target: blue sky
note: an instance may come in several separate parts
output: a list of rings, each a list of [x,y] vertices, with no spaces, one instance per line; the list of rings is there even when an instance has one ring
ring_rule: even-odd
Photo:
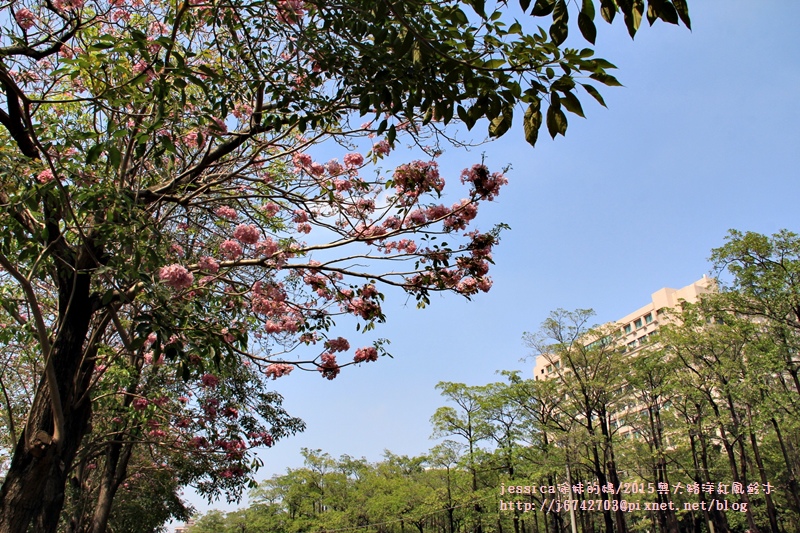
[[[518,369],[530,376],[532,361],[520,362],[528,353],[520,338],[525,331],[535,331],[552,309],[594,308],[598,323],[617,319],[647,303],[651,294],[663,286],[680,288],[710,272],[709,250],[722,244],[728,228],[772,234],[782,228],[800,232],[800,134],[800,35],[795,22],[800,19],[800,1],[700,1],[690,2],[693,30],[664,24],[642,28],[632,42],[620,20],[598,26],[597,54],[616,64],[623,87],[602,89],[608,110],[585,99],[586,120],[571,115],[567,136],[553,141],[543,133],[535,150],[525,143],[519,123],[501,139],[466,153],[450,148],[440,160],[442,175],[455,183],[462,167],[479,161],[483,152],[492,170],[510,164],[509,183],[494,203],[482,209],[477,223],[484,230],[501,221],[511,226],[496,251],[492,290],[468,302],[454,296],[434,297],[431,307],[421,311],[401,295],[389,295],[384,310],[389,320],[376,334],[390,339],[393,358],[346,369],[335,381],[322,380],[317,373],[296,373],[273,382],[290,413],[306,421],[307,431],[259,454],[266,463],[258,477],[265,478],[302,465],[301,448],[319,448],[336,457],[342,454],[378,461],[386,448],[397,454],[420,455],[433,446],[429,418],[443,402],[434,387],[441,380],[477,385],[500,379],[495,370]],[[355,346],[361,345],[348,325],[343,332]],[[209,508],[199,498],[190,497],[199,510]]]

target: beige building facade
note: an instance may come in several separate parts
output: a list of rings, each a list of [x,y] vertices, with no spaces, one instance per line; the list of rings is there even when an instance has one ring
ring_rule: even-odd
[[[629,352],[634,352],[649,342],[660,326],[669,320],[667,311],[679,306],[681,302],[695,303],[699,300],[700,295],[717,291],[716,281],[704,275],[701,279],[680,289],[662,288],[652,294],[650,302],[625,316],[615,322],[619,329],[615,341]],[[549,354],[536,356],[533,373],[535,379],[548,379],[557,375],[561,362]]]

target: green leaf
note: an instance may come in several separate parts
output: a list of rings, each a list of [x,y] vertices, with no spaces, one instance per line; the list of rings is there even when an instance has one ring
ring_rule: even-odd
[[[601,95],[598,90],[594,87],[590,85],[586,84],[581,84],[584,89],[599,103],[604,107],[607,107]]]
[[[632,39],[635,35],[639,28],[644,10],[643,0],[633,0],[629,10],[624,11],[624,20]]]
[[[86,156],[86,164],[89,165],[94,164],[98,159],[104,148],[103,144],[96,144],[89,149]]]
[[[531,1],[532,0],[520,0],[520,6],[524,14],[524,12],[529,8]]]
[[[559,46],[566,40],[568,33],[568,11],[566,3],[566,0],[556,0],[555,7],[553,13],[553,23],[550,28],[549,32],[551,39],[555,45]]]
[[[567,127],[567,119],[562,110],[561,109],[560,100],[556,95],[552,95],[551,104],[547,112],[547,124],[548,130],[552,138],[554,138],[559,134],[563,136],[565,134]]]
[[[553,12],[555,5],[556,0],[536,0],[531,15],[537,17],[542,16],[546,16]]]
[[[601,17],[609,23],[612,23],[617,11],[617,6],[615,0],[601,0]]]
[[[581,104],[577,97],[571,92],[565,92],[563,96],[562,102],[564,106],[568,111],[581,117],[585,118],[584,112],[583,112]]]
[[[542,114],[540,110],[540,100],[536,100],[528,106],[524,115],[523,124],[524,132],[526,141],[532,146],[534,146],[538,138],[538,134],[542,121]]]
[[[500,137],[508,131],[513,122],[513,107],[507,107],[503,109],[502,114],[494,119],[490,124],[489,129],[489,137],[496,138]]]
[[[466,0],[466,3],[470,5],[473,9],[481,18],[486,19],[485,6],[485,0]]]
[[[597,31],[594,23],[592,19],[582,11],[578,14],[578,26],[581,33],[586,40],[592,44],[595,44]]]
[[[121,160],[121,153],[119,149],[115,146],[111,146],[108,150],[107,157],[109,165],[113,168],[118,168],[120,164]]]
[[[604,72],[595,72],[590,75],[590,78],[594,79],[608,86],[623,86],[615,77]]]
[[[686,0],[673,0],[673,4],[681,21],[685,24],[687,28],[691,29],[691,23],[689,15],[688,6]]]

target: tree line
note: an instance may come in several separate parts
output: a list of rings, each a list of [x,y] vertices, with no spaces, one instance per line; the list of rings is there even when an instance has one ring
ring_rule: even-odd
[[[501,372],[503,380],[483,385],[442,382],[437,387],[448,404],[437,409],[431,420],[434,436],[445,439],[426,454],[414,457],[397,456],[388,451],[378,463],[344,456],[336,460],[320,450],[304,450],[306,465],[265,481],[251,493],[251,507],[226,514],[212,512],[202,517],[191,532],[264,531],[310,532],[363,530],[384,533],[451,533],[472,531],[487,533],[637,532],[791,532],[800,529],[800,493],[796,476],[800,465],[800,237],[786,230],[771,236],[731,231],[725,244],[711,252],[720,290],[672,309],[650,341],[632,353],[616,342],[619,325],[591,325],[592,310],[554,311],[538,330],[523,337],[532,355],[560,360],[549,379],[531,379],[518,372]],[[556,487],[555,494],[542,493],[541,487]]]

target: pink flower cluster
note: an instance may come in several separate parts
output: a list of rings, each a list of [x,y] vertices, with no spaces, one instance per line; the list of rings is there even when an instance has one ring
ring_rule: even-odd
[[[491,201],[499,194],[499,190],[501,186],[505,185],[509,182],[502,173],[496,172],[490,174],[488,169],[485,165],[477,164],[468,169],[464,169],[461,174],[461,183],[471,183],[473,186],[471,193],[481,198]]]
[[[329,380],[333,380],[340,372],[340,368],[336,361],[336,356],[329,353],[323,353],[320,357],[322,361],[318,366],[318,371],[320,371],[323,377]]]
[[[391,148],[387,140],[382,140],[373,146],[373,154],[380,156],[384,156],[390,153]]]
[[[293,163],[297,169],[301,169],[308,168],[312,163],[312,158],[310,154],[304,153],[295,153],[292,157]]]
[[[275,363],[267,366],[265,370],[265,375],[273,379],[273,380],[288,374],[294,370],[294,365],[281,363]]]
[[[238,215],[236,211],[232,208],[227,206],[220,206],[213,212],[218,216],[225,219],[232,221],[236,221],[238,219]]]
[[[37,181],[43,184],[49,183],[55,179],[53,174],[51,170],[47,169],[38,174],[36,178]]]
[[[344,352],[350,349],[350,345],[346,338],[340,337],[334,339],[330,339],[324,343],[326,347],[330,352]]]
[[[348,153],[343,158],[346,169],[350,170],[355,169],[363,165],[364,161],[364,157],[359,153]]]
[[[193,274],[184,267],[177,264],[161,267],[159,274],[160,280],[167,285],[175,289],[182,289],[190,287],[194,280]]]
[[[421,194],[433,191],[440,194],[445,184],[444,179],[439,176],[438,165],[435,161],[425,162],[417,160],[411,163],[401,165],[394,170],[393,179],[397,193],[406,197],[411,200],[418,198]]]
[[[233,237],[244,244],[255,244],[259,241],[260,231],[255,225],[241,224],[234,228]]]
[[[478,209],[475,203],[467,199],[462,199],[460,203],[454,203],[451,209],[453,214],[444,220],[444,228],[449,231],[457,231],[465,229],[470,221],[474,219],[477,215]]]
[[[202,376],[201,381],[203,386],[212,388],[216,387],[219,383],[219,378],[211,374],[206,374]]]
[[[213,258],[209,256],[202,256],[198,262],[198,267],[203,270],[210,273],[215,274],[219,271],[220,266],[218,262]]]
[[[268,433],[264,431],[259,432],[252,432],[248,433],[248,438],[252,441],[250,445],[256,445],[259,443],[265,446],[270,447],[274,444],[274,440],[272,436]]]
[[[225,258],[232,260],[238,259],[242,256],[243,252],[241,245],[237,242],[231,239],[223,241],[220,245],[220,251]]]
[[[332,159],[325,165],[330,176],[336,176],[342,173],[344,169],[338,161],[337,159]]]
[[[275,216],[278,212],[280,210],[280,206],[276,203],[272,202],[268,202],[261,207],[262,212],[269,217]]]
[[[264,256],[271,256],[275,254],[278,250],[278,244],[273,239],[269,237],[265,239],[256,243],[256,251],[260,254]]]
[[[355,353],[354,361],[357,363],[366,362],[372,362],[377,361],[378,356],[377,349],[373,346],[369,346],[371,347],[366,347],[357,349]]]
[[[17,10],[14,16],[17,23],[23,30],[27,30],[31,28],[34,24],[36,17],[31,11],[26,8],[22,8]]]

